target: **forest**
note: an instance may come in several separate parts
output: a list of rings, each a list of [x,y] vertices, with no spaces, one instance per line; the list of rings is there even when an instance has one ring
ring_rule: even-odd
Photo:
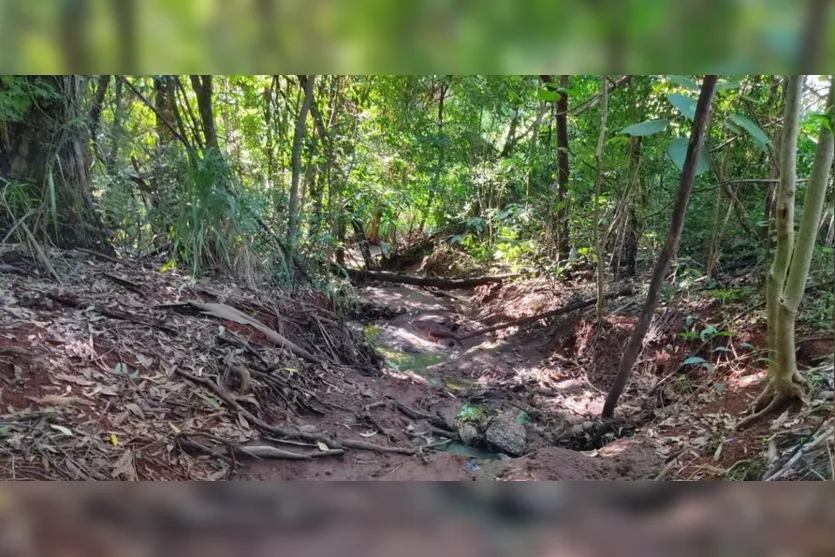
[[[2,479],[115,480],[833,480],[835,336],[835,199],[833,184],[833,81],[830,75],[7,75],[0,77],[0,456]]]

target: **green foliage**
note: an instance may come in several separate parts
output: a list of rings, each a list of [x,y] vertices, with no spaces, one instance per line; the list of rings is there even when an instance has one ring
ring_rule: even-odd
[[[669,94],[667,97],[668,101],[683,115],[692,121],[695,117],[695,114],[697,99],[691,97],[678,94]]]
[[[757,124],[747,117],[737,114],[730,114],[729,117],[733,122],[743,128],[747,132],[748,132],[755,141],[761,148],[765,149],[771,145],[771,142],[769,138]]]
[[[700,76],[633,76],[610,91],[607,126],[612,132],[603,152],[603,189],[599,207],[595,205],[595,149],[600,123],[600,75],[570,75],[567,86],[551,90],[535,75],[379,75],[375,76],[323,76],[316,81],[313,113],[306,123],[302,153],[299,254],[316,281],[328,285],[327,266],[337,248],[354,241],[351,219],[356,218],[373,237],[374,248],[387,253],[407,240],[442,232],[450,247],[476,263],[499,263],[517,269],[559,273],[594,256],[596,226],[607,232],[606,264],[624,235],[624,215],[635,212],[639,273],[649,268],[663,242],[692,123]],[[174,244],[174,264],[198,273],[220,268],[251,276],[259,273],[283,281],[289,277],[284,254],[274,240],[286,234],[293,127],[301,93],[297,76],[214,76],[213,116],[220,143],[220,152],[205,152],[196,97],[186,76],[177,76],[176,113],[171,124],[190,142],[161,138],[158,117],[144,101],[124,86],[117,98],[114,80],[106,92],[97,133],[98,158],[93,161],[94,191],[115,245],[130,252],[145,252],[167,243]],[[715,115],[698,167],[679,253],[698,279],[704,272],[712,243],[718,265],[741,258],[764,259],[767,183],[733,181],[773,177],[767,148],[779,130],[780,77],[754,75],[722,77],[715,101]],[[0,120],[15,121],[34,103],[56,98],[51,87],[26,87],[25,79],[0,77]],[[557,155],[553,102],[566,97],[568,104],[569,199],[559,200],[556,194]],[[2,183],[5,209],[17,215],[51,204],[50,187]],[[798,153],[798,176],[807,176],[823,111],[810,92]],[[555,258],[556,212],[566,208],[573,258]],[[147,101],[154,104],[157,92],[150,77],[126,78]],[[754,292],[716,290],[710,294],[724,304],[739,302]],[[820,320],[829,306],[824,295],[807,306]],[[834,258],[819,256],[812,267],[818,277]],[[89,107],[95,87],[91,79],[85,107]],[[663,293],[666,301],[676,294],[671,286]],[[634,146],[641,147],[636,161],[630,160]],[[818,86],[816,77],[809,77],[809,88]],[[736,199],[731,213],[728,189]]]
[[[667,151],[669,158],[679,170],[682,170],[686,156],[689,140],[685,138],[680,138],[674,140],[669,143]],[[709,162],[706,150],[702,149],[699,154],[699,157],[696,168],[696,176],[706,173],[709,169]]]
[[[39,79],[31,80],[18,76],[0,75],[0,121],[11,122],[21,121],[34,103],[51,101],[60,98],[59,93],[49,84]]]
[[[628,126],[620,132],[632,136],[648,136],[662,131],[666,129],[670,122],[670,120],[662,119],[660,120],[650,120]]]

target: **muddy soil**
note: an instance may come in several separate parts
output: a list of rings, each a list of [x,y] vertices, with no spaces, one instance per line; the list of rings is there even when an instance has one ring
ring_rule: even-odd
[[[456,337],[484,326],[473,291],[440,292],[408,286],[368,286],[361,293],[363,312],[351,325],[364,331],[387,362],[382,377],[356,379],[361,401],[346,397],[343,408],[306,426],[341,438],[353,432],[370,442],[381,443],[383,439],[399,446],[415,447],[430,446],[416,455],[352,451],[338,459],[317,459],[310,461],[262,461],[248,464],[240,471],[239,479],[268,480],[495,480],[599,480],[654,478],[664,463],[652,448],[636,440],[620,439],[606,447],[582,451],[566,448],[566,432],[587,433],[601,406],[604,393],[565,374],[559,359],[571,360],[571,355],[554,354],[554,331],[537,328],[503,337],[483,336],[459,341]],[[511,454],[480,436],[465,440],[466,422],[474,416],[475,421],[501,416],[512,423],[508,427],[524,436],[524,449],[518,454]],[[439,426],[459,438],[451,442],[437,431]]]

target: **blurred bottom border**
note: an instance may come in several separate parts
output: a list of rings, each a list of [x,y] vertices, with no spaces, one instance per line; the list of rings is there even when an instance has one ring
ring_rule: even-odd
[[[835,492],[829,483],[788,484],[654,483],[415,483],[389,484],[357,483],[20,483],[0,485],[0,557],[27,556],[245,556],[410,556],[449,555],[457,557],[531,555],[574,557],[621,556],[826,556],[835,555]]]

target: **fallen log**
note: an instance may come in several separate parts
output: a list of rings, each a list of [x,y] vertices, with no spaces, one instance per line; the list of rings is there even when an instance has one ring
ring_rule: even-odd
[[[356,282],[367,281],[374,281],[395,283],[449,289],[468,288],[491,283],[499,283],[522,276],[517,273],[493,276],[478,277],[465,279],[450,279],[431,277],[419,277],[380,271],[369,271],[344,268],[334,272],[341,273],[347,273],[348,277]]]
[[[558,309],[553,310],[518,319],[501,324],[480,329],[455,337],[455,339],[459,341],[467,339],[487,333],[499,330],[564,314],[580,309],[595,305],[598,302],[596,297],[573,303]],[[605,294],[604,299],[615,298],[628,295],[632,293],[631,287],[626,287],[606,295]]]

